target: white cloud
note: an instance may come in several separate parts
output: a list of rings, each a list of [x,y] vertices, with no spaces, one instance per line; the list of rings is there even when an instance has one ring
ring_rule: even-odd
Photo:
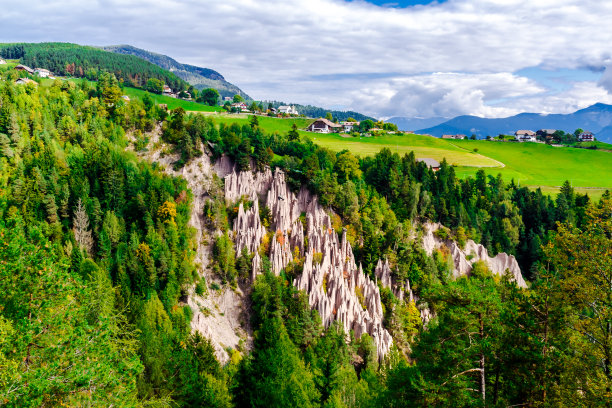
[[[379,115],[385,117],[391,116],[399,111],[408,116],[431,117],[435,116],[450,117],[468,112],[480,116],[501,116],[515,114],[514,110],[503,106],[492,106],[485,103],[491,101],[537,95],[545,90],[529,79],[508,73],[483,74],[434,73],[405,78],[395,79],[386,83],[376,84],[369,90],[360,90],[355,92],[354,100],[355,106],[363,106],[366,110],[375,112]]]
[[[172,56],[179,61],[216,69],[254,97],[351,108],[378,115],[426,115],[437,112],[451,114],[467,113],[490,116],[525,110],[557,110],[598,97],[607,100],[609,94],[594,84],[552,95],[533,81],[510,73],[526,67],[570,68],[607,66],[611,58],[612,30],[607,29],[612,13],[612,2],[593,0],[452,0],[445,3],[404,9],[382,8],[363,2],[345,2],[340,0],[266,1],[247,0],[209,1],[187,0],[106,0],[92,1],[62,0],[36,0],[3,7],[0,17],[0,37],[5,41],[64,41],[100,45],[126,43]],[[600,84],[612,90],[612,75],[606,73]],[[336,75],[338,79],[320,78],[321,75]]]

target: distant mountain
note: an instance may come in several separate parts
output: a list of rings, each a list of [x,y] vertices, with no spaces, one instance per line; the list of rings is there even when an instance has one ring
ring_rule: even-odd
[[[440,137],[444,134],[464,134],[468,135],[475,134],[480,138],[502,134],[513,134],[517,130],[524,129],[536,131],[540,129],[556,129],[571,132],[579,128],[593,132],[598,140],[606,142],[612,142],[612,105],[598,103],[570,114],[551,114],[523,113],[505,118],[482,118],[468,115],[460,116],[439,124],[418,130],[417,133],[429,134]]]
[[[399,130],[408,131],[412,131],[418,129],[435,126],[449,120],[449,118],[440,117],[424,118],[398,117],[392,117],[386,121],[397,125]]]
[[[226,81],[224,77],[218,72],[208,68],[204,68],[180,63],[172,58],[161,54],[155,53],[128,45],[114,45],[110,46],[98,47],[104,50],[119,54],[132,55],[150,62],[173,73],[198,89],[212,88],[217,89],[222,97],[233,96],[237,94],[248,100],[252,99],[246,93],[236,86]]]

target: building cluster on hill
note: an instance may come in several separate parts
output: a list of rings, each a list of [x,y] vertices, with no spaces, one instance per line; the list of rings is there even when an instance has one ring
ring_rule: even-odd
[[[23,65],[20,64],[15,67],[15,70],[20,71],[24,71],[31,75],[35,75],[41,78],[49,78],[54,79],[51,72],[48,70],[44,68],[37,68],[33,69],[27,66]]]
[[[170,86],[164,84],[162,88],[162,95],[174,98],[178,98],[186,100],[191,100],[192,96],[189,92],[185,91],[177,92],[172,90]]]
[[[538,142],[536,141],[550,142],[554,141],[557,137],[557,129],[541,129],[536,132],[529,130],[517,130],[515,133],[515,137],[517,141],[522,142]],[[593,133],[589,131],[583,131],[577,135],[577,140],[580,142],[591,142],[595,140]]]
[[[457,134],[453,135],[449,134],[446,134],[442,135],[443,140],[444,139],[456,139],[461,140],[466,139],[466,135],[464,134]]]
[[[308,126],[307,131],[311,132],[322,133],[333,133],[342,131],[347,133],[355,130],[360,126],[360,122],[347,121],[338,123],[335,123],[325,118],[318,118]]]

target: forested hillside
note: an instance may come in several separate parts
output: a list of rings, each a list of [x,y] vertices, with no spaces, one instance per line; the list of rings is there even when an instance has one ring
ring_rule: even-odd
[[[115,75],[102,73],[94,89],[88,82],[56,81],[49,86],[14,84],[17,72],[3,72],[0,95],[0,404],[13,407],[58,406],[304,407],[608,406],[612,396],[612,253],[612,202],[609,192],[596,204],[566,183],[555,199],[482,172],[460,181],[446,161],[436,173],[410,154],[401,157],[386,149],[372,157],[360,158],[347,151],[333,152],[301,138],[298,132],[265,133],[254,116],[247,125],[216,125],[210,118],[176,109],[168,113],[148,99],[123,102]],[[195,264],[196,234],[190,223],[193,195],[183,178],[169,176],[158,163],[143,160],[153,152],[173,159],[177,171],[205,154],[234,162],[237,170],[259,172],[270,166],[282,169],[295,192],[305,185],[328,210],[332,223],[327,234],[345,233],[364,272],[372,277],[378,259],[388,259],[394,280],[414,290],[415,298],[399,298],[378,280],[385,329],[393,335],[393,349],[380,360],[370,334],[344,333],[340,324],[323,325],[305,292],[294,288],[292,280],[303,272],[304,260],[299,254],[277,275],[272,272],[269,247],[283,239],[266,229],[267,243],[261,245],[262,262],[254,281],[250,277],[251,253],[235,253],[231,226],[241,208],[253,208],[249,197],[226,203],[218,176],[207,190],[203,214],[212,251],[211,265]],[[219,286],[200,278],[206,267],[231,291],[239,286],[248,291],[253,345],[229,351],[231,359],[223,366],[216,360],[212,343],[190,327],[193,310],[185,303],[192,292],[204,297]],[[516,255],[529,285],[523,289],[506,276],[493,275],[484,262],[475,263],[470,275],[454,278],[449,248],[442,247],[428,256],[418,238],[426,221],[440,222],[439,238],[463,247],[469,238],[481,243],[492,253],[505,252]],[[261,205],[258,215],[269,230],[270,209]],[[161,134],[161,140],[151,144],[148,139]]]
[[[45,68],[58,75],[64,76],[83,77],[93,80],[97,79],[103,72],[111,72],[126,86],[144,88],[150,79],[158,79],[176,91],[185,90],[190,87],[187,83],[170,72],[135,56],[117,54],[101,50],[97,48],[67,43],[17,43],[15,44],[0,44],[0,56],[4,58],[19,59],[21,63],[27,66]]]
[[[221,97],[232,97],[237,94],[248,100],[252,100],[246,93],[236,86],[226,81],[221,74],[214,70],[181,63],[165,55],[155,53],[128,45],[102,46],[101,48],[107,51],[119,54],[129,55],[133,55],[148,61],[162,68],[171,72],[200,90],[207,88],[213,88],[219,91]]]

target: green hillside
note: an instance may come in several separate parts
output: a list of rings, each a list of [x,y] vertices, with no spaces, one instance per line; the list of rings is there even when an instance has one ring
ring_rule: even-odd
[[[224,108],[217,106],[209,106],[199,103],[193,101],[189,101],[151,93],[144,90],[128,87],[124,87],[124,94],[129,96],[131,99],[136,98],[142,100],[145,94],[148,94],[156,104],[166,104],[170,110],[181,107],[186,111],[197,112],[225,112]]]
[[[204,68],[181,63],[168,56],[141,49],[128,45],[100,46],[103,50],[119,54],[132,55],[148,61],[164,69],[172,72],[177,76],[200,90],[207,88],[212,88],[217,89],[222,97],[231,97],[237,94],[241,95],[247,100],[251,100],[251,97],[235,85],[227,82],[223,76],[218,72],[208,68]]]
[[[97,48],[68,43],[16,43],[12,44],[0,44],[0,56],[9,59],[19,59],[20,63],[34,68],[39,67],[48,69],[57,75],[92,79],[96,79],[102,71],[114,73],[116,77],[126,85],[140,88],[144,87],[148,80],[152,78],[160,80],[175,90],[183,90],[189,87],[187,83],[172,73],[140,58],[130,55],[117,54],[101,50]]]
[[[426,136],[412,134],[354,138],[341,136],[337,134],[318,134],[300,131],[302,136],[309,138],[319,145],[335,151],[349,150],[354,154],[364,156],[372,156],[385,147],[401,155],[414,151],[416,158],[431,158],[441,161],[445,158],[449,164],[454,165],[457,176],[464,177],[473,175],[482,167],[487,174],[497,175],[501,173],[506,180],[513,179],[522,185],[541,188],[548,193],[557,193],[565,180],[569,180],[578,191],[587,193],[594,198],[599,198],[606,189],[612,189],[612,153],[604,150],[604,144],[599,145],[597,150],[557,147],[536,143],[523,143],[462,140],[447,140]],[[300,119],[283,119],[260,117],[259,122],[262,128],[271,132],[288,132],[295,122],[300,129],[306,128],[310,120]],[[215,118],[216,123],[247,123],[248,115],[236,115]]]
[[[466,140],[457,140],[450,142],[444,141],[453,147],[457,146],[469,150],[478,149],[479,153],[503,163],[506,167],[494,170],[494,174],[501,173],[505,179],[513,179],[522,185],[546,187],[546,191],[556,192],[565,180],[569,180],[574,187],[583,192],[588,192],[590,196],[598,197],[607,189],[612,189],[612,153],[604,151],[551,146],[537,143],[507,143]],[[476,169],[468,167],[456,168],[457,173],[463,176],[475,174]]]

